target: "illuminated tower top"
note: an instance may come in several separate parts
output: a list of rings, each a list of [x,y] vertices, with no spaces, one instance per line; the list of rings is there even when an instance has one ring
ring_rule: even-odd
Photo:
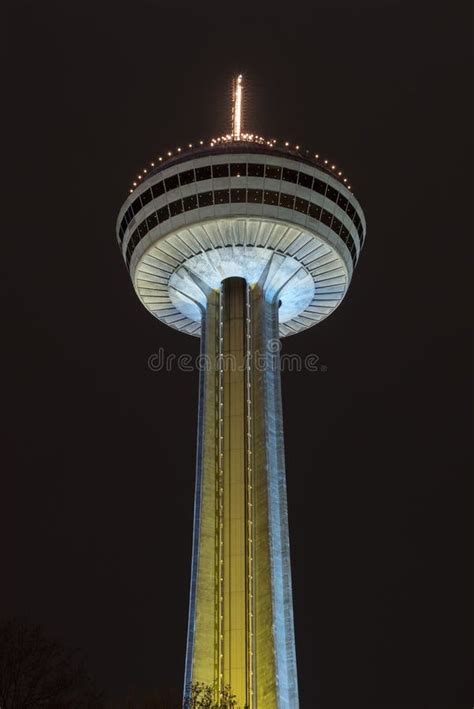
[[[241,132],[242,112],[242,78],[240,74],[234,81],[232,121],[232,133],[160,156],[148,169],[144,169],[120,211],[117,223],[117,237],[137,294],[146,308],[162,322],[189,334],[200,335],[203,301],[201,284],[216,289],[224,277],[238,276],[254,283],[269,266],[280,289],[280,336],[296,333],[319,322],[333,312],[345,296],[365,238],[365,218],[359,203],[336,165],[296,146]]]

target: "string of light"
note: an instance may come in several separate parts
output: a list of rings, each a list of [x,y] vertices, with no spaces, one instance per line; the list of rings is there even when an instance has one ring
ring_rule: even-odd
[[[323,158],[317,153],[310,153],[310,151],[302,149],[300,145],[290,143],[289,141],[279,141],[275,139],[268,139],[260,135],[247,133],[241,133],[238,141],[235,140],[232,134],[225,134],[206,141],[201,140],[194,144],[189,143],[186,148],[177,147],[174,151],[167,151],[162,155],[157,157],[155,161],[150,162],[148,167],[142,169],[133,182],[129,192],[132,193],[154,168],[160,166],[168,160],[176,158],[178,155],[187,153],[208,147],[216,147],[227,144],[249,143],[270,148],[283,148],[293,153],[299,153],[302,157],[306,157],[316,161],[321,166],[326,170],[333,173],[336,178],[342,181],[350,191],[352,186],[348,184],[348,179],[338,167],[338,166],[328,159]]]

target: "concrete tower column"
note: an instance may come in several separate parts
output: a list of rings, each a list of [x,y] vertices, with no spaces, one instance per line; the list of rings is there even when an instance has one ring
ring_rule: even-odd
[[[253,611],[252,526],[253,512],[252,469],[250,437],[250,414],[247,384],[249,371],[247,358],[247,284],[243,278],[228,278],[222,283],[219,319],[218,399],[218,448],[217,469],[218,499],[217,503],[218,521],[218,545],[219,657],[220,685],[230,685],[242,703],[250,706],[253,674]]]
[[[243,278],[227,278],[222,283],[220,292],[208,292],[203,342],[203,352],[207,366],[201,375],[199,432],[192,581],[186,669],[186,681],[214,685],[216,694],[229,684],[240,707],[297,709],[298,704],[292,606],[280,386],[277,294],[259,282],[250,287]]]

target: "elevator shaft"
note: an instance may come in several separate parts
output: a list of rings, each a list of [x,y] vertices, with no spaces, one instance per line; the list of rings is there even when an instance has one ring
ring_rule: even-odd
[[[220,290],[207,292],[207,307],[203,315],[202,367],[200,385],[198,449],[192,574],[185,684],[201,682],[214,688],[215,699],[228,685],[237,698],[237,707],[252,709],[297,709],[298,703],[291,588],[279,364],[278,299],[263,283],[250,286],[241,277],[223,280]]]

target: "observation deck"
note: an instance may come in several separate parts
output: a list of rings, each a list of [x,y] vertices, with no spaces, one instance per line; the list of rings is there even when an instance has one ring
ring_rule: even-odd
[[[207,289],[218,289],[223,280],[230,277],[242,277],[251,285],[258,282],[263,273],[280,299],[279,335],[283,337],[299,332],[318,323],[334,311],[346,294],[365,239],[366,221],[359,202],[344,182],[328,167],[301,151],[246,141],[232,141],[193,149],[169,158],[152,169],[124,202],[117,219],[117,238],[137,294],[144,306],[165,324],[192,335],[200,336]]]

